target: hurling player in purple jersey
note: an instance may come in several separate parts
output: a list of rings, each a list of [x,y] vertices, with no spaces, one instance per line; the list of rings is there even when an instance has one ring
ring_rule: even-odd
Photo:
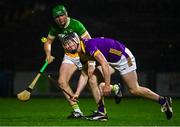
[[[147,88],[139,85],[136,70],[137,69],[136,64],[135,58],[131,52],[125,45],[118,41],[110,38],[105,38],[103,37],[99,38],[85,39],[80,39],[78,35],[75,33],[71,33],[64,37],[63,47],[67,50],[72,53],[75,52],[79,52],[81,58],[88,60],[95,60],[100,64],[104,78],[104,82],[100,83],[100,89],[102,90],[102,94],[105,95],[109,95],[111,92],[112,88],[111,81],[111,77],[109,69],[109,65],[110,66],[118,71],[122,78],[125,84],[128,88],[131,94],[138,96],[139,96],[153,100],[157,102],[161,105],[161,111],[165,113],[168,120],[172,118],[173,113],[172,108],[172,99],[169,97],[165,97],[161,96]],[[79,83],[78,86],[76,93],[75,94],[77,98],[78,97],[84,87],[83,84]]]

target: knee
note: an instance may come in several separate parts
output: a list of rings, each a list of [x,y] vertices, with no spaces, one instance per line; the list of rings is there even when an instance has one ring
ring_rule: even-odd
[[[67,83],[67,81],[63,78],[59,78],[58,81],[59,85],[63,87],[65,87]]]
[[[98,90],[98,85],[93,81],[89,81],[88,84],[89,84],[89,88],[92,90],[97,88]]]
[[[88,82],[90,86],[93,86],[97,84],[97,81],[95,76],[91,76],[91,78],[90,76]]]
[[[90,86],[94,86],[92,85],[95,84],[95,81],[94,81],[90,79],[89,78],[88,82]]]

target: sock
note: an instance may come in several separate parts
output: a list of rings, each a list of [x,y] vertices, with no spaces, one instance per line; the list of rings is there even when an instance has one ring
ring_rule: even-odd
[[[166,99],[164,97],[160,96],[159,99],[159,104],[163,105],[164,103],[165,105]]]
[[[116,95],[118,92],[119,88],[117,84],[113,85],[112,86],[112,90]]]
[[[76,103],[72,105],[73,110],[76,112],[82,113],[80,109],[78,104]]]
[[[101,98],[98,104],[98,112],[101,112],[106,114],[106,111],[105,106],[102,99]]]

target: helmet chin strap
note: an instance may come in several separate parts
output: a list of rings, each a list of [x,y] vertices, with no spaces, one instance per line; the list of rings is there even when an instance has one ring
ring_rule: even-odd
[[[71,54],[75,54],[77,52],[76,48],[75,50],[71,50],[70,52]]]
[[[79,44],[77,44],[77,48],[73,50],[69,51],[69,52],[73,54],[77,53],[77,50],[79,46]]]

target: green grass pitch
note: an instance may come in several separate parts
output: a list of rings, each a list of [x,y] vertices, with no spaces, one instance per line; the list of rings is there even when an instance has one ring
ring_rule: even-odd
[[[152,101],[140,98],[123,98],[120,104],[115,104],[113,98],[106,97],[106,106],[108,114],[109,120],[104,122],[98,121],[90,121],[82,119],[78,119],[72,120],[66,119],[72,110],[65,98],[38,98],[32,97],[29,101],[25,102],[21,102],[15,98],[0,98],[0,126],[180,126],[180,99],[173,98],[173,105],[174,115],[171,120],[166,120],[165,114],[161,113],[159,104]],[[79,104],[81,108],[85,115],[90,115],[92,110],[96,110],[96,106],[95,101],[91,98],[79,98]]]

